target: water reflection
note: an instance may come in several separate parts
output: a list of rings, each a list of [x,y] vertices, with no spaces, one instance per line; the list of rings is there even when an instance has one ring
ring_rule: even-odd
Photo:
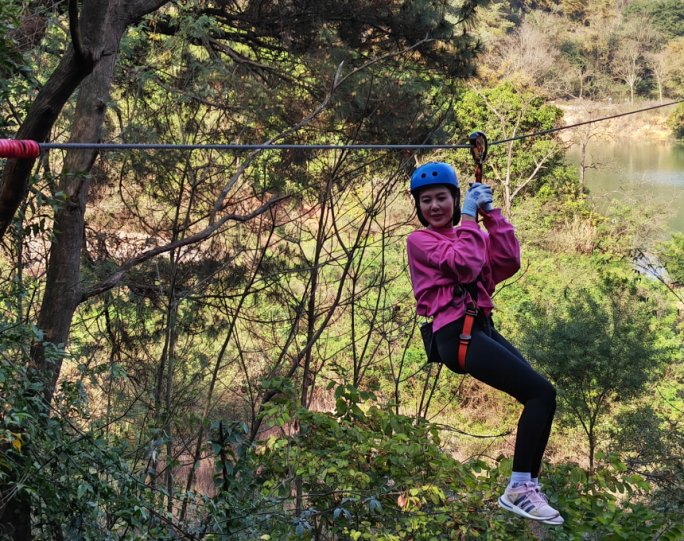
[[[674,213],[669,223],[671,229],[684,232],[684,145],[667,142],[641,142],[633,140],[618,140],[612,141],[592,140],[587,149],[587,164],[600,163],[599,169],[587,169],[585,182],[592,195],[597,197],[609,192],[619,197],[621,192],[628,191],[638,201],[654,200],[672,206]],[[578,167],[580,159],[579,147],[575,146],[567,152],[567,161]]]

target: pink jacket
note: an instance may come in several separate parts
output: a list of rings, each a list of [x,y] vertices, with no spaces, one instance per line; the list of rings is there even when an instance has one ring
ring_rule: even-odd
[[[477,223],[472,221],[462,221],[461,226],[436,229],[421,229],[410,234],[407,239],[408,260],[414,294],[417,301],[417,315],[433,317],[433,332],[464,315],[466,303],[472,300],[466,292],[466,302],[451,304],[454,300],[454,285],[474,282],[480,274],[482,279],[478,286],[478,305],[488,316],[494,306],[490,297],[497,284],[514,275],[520,269],[520,248],[513,227],[501,214],[501,209],[494,209],[482,220],[489,233],[482,231]]]

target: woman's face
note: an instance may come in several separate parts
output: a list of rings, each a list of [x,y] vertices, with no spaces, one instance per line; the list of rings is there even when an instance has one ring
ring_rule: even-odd
[[[420,192],[419,199],[419,205],[424,218],[426,219],[432,228],[439,228],[452,224],[452,219],[454,211],[454,199],[450,190],[445,186],[434,186],[425,188]]]

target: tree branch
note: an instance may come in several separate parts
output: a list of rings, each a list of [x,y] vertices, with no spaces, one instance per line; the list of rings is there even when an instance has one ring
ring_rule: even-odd
[[[511,201],[515,198],[518,193],[528,184],[532,181],[543,165],[555,152],[559,146],[554,144],[540,162],[536,164],[536,168],[535,169],[525,182],[518,186],[511,196]]]
[[[203,230],[196,234],[174,242],[148,250],[127,261],[105,280],[83,292],[80,302],[83,302],[88,299],[111,289],[116,286],[121,279],[133,268],[152,258],[175,249],[185,246],[202,242],[208,238],[228,221],[246,222],[260,215],[271,208],[273,205],[290,197],[290,195],[274,196],[261,207],[248,215],[243,215],[229,214],[224,216],[218,221],[210,225]]]
[[[343,64],[342,62],[338,68],[332,88],[318,108],[299,123],[267,141],[263,144],[269,145],[297,131],[308,124],[326,108],[329,103],[333,93],[337,87],[337,83]],[[234,185],[239,179],[255,157],[265,149],[258,149],[249,154],[245,161],[238,169],[235,174],[221,192],[215,202],[210,218],[210,225],[214,223],[217,213],[223,208],[223,204],[228,193]]]
[[[322,102],[317,109],[299,123],[267,141],[263,144],[271,144],[299,130],[307,125],[321,113],[329,104],[334,93],[348,78],[374,64],[388,58],[401,55],[414,49],[424,43],[432,41],[426,37],[412,46],[397,52],[387,54],[367,62],[344,77],[340,78],[341,71],[344,63],[340,63],[334,78],[332,86]],[[210,217],[210,225],[214,222],[217,214],[221,209],[228,193],[257,155],[266,149],[257,149],[248,156],[222,191],[216,201]]]
[[[79,17],[78,6],[78,0],[69,0],[68,4],[69,24],[69,28],[73,45],[77,59],[81,62],[85,62],[85,54],[83,48],[82,40],[78,17]]]

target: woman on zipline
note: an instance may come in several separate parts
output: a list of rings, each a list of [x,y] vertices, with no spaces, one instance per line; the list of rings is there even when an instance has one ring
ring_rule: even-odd
[[[494,329],[491,318],[493,305],[490,297],[498,283],[514,275],[520,269],[520,249],[513,227],[492,204],[491,187],[475,182],[465,196],[462,212],[460,208],[460,194],[456,171],[447,163],[429,163],[417,169],[412,176],[411,192],[414,197],[419,220],[426,227],[410,234],[407,240],[408,259],[418,316],[432,317],[432,340],[439,360],[455,373],[465,373],[512,396],[525,406],[518,424],[511,480],[498,502],[502,508],[527,518],[551,525],[561,525],[564,521],[557,510],[551,507],[538,482],[542,459],[550,433],[556,406],[556,390],[546,379],[535,371],[518,351]],[[479,213],[488,232],[481,230],[476,220]]]

